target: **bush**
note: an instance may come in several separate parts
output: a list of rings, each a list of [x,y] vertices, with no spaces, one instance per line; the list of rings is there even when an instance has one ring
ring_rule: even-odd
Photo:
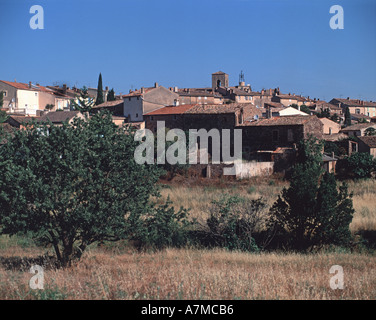
[[[206,225],[202,226],[199,232],[199,237],[200,243],[210,247],[221,247],[230,250],[237,250],[255,252],[260,250],[255,241],[254,235],[264,229],[267,223],[268,217],[266,210],[266,205],[261,198],[254,200],[250,200],[235,196],[223,196],[219,201],[212,201],[212,205],[210,209],[210,217],[206,220]]]
[[[181,247],[187,244],[190,228],[194,223],[187,220],[188,209],[180,208],[176,213],[174,207],[171,206],[171,202],[168,197],[167,202],[159,206],[150,206],[149,213],[145,215],[135,231],[134,236],[131,238],[136,241],[139,249],[144,249],[148,247],[154,249],[160,250],[169,247]]]

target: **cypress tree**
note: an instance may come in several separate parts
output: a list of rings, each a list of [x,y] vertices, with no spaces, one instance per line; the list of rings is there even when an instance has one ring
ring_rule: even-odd
[[[98,105],[104,102],[103,88],[102,83],[102,77],[101,73],[100,73],[98,81],[97,93],[97,97],[96,100],[95,105]]]
[[[345,126],[350,126],[351,124],[351,116],[350,111],[348,107],[346,107],[345,112]]]

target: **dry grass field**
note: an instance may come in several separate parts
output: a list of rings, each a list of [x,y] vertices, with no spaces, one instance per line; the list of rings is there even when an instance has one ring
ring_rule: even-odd
[[[32,276],[28,271],[29,266],[23,267],[11,261],[24,257],[25,262],[28,258],[34,258],[47,253],[52,254],[51,249],[35,247],[27,238],[12,238],[0,236],[0,299],[26,300],[31,299],[125,299],[129,300],[140,299],[294,299],[302,300],[331,299],[376,299],[376,256],[371,251],[353,252],[342,250],[312,254],[272,253],[253,254],[220,250],[200,250],[196,248],[170,249],[158,252],[136,252],[122,243],[89,248],[80,261],[67,269],[46,268],[45,274],[44,290],[34,290],[29,288],[29,281]],[[176,207],[191,207],[191,216],[205,221],[211,200],[218,199],[224,193],[236,194],[252,198],[263,196],[268,204],[272,204],[285,183],[277,180],[256,180],[252,181],[227,184],[216,186],[165,185],[162,191],[163,198],[170,197]],[[376,230],[376,181],[351,182],[349,186],[354,195],[354,205],[356,212],[350,228],[354,232],[361,230]],[[332,265],[341,265],[344,271],[344,288],[335,290],[330,288],[329,281],[332,276],[329,272]]]
[[[254,199],[262,197],[270,207],[277,198],[283,188],[288,186],[287,182],[276,179],[259,179],[256,178],[236,183],[223,183],[223,185],[211,186],[202,186],[192,185],[194,186],[165,185],[161,192],[163,199],[169,197],[176,207],[182,206],[190,209],[191,216],[203,221],[208,217],[208,209],[212,200],[217,200],[224,194],[238,195],[247,198]],[[364,180],[366,181],[348,182],[349,191],[353,193],[353,202],[355,213],[350,228],[353,233],[359,230],[376,230],[376,180]]]
[[[28,285],[31,275],[26,271],[10,271],[0,268],[0,299],[125,299],[129,300],[140,299],[247,299],[295,299],[299,300],[330,299],[376,299],[376,257],[363,254],[335,253],[309,255],[293,254],[251,254],[225,251],[221,250],[171,249],[156,253],[122,253],[96,249],[88,251],[80,262],[65,270],[45,270],[44,290],[31,290]],[[330,288],[330,279],[333,275],[328,272],[333,264],[343,266],[344,276],[344,288],[335,290]]]

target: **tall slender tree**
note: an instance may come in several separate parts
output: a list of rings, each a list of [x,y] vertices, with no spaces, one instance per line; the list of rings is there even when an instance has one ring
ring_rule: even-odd
[[[351,116],[350,111],[348,107],[346,107],[345,112],[345,126],[350,126],[351,124]]]
[[[102,81],[102,77],[101,72],[99,75],[97,91],[97,96],[96,100],[95,105],[98,105],[104,102],[103,88]]]

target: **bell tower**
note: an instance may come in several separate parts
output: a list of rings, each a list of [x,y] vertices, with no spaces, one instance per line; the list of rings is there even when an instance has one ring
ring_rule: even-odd
[[[229,87],[229,75],[221,71],[219,71],[217,72],[212,74],[212,86],[213,90],[214,90],[219,87]]]

